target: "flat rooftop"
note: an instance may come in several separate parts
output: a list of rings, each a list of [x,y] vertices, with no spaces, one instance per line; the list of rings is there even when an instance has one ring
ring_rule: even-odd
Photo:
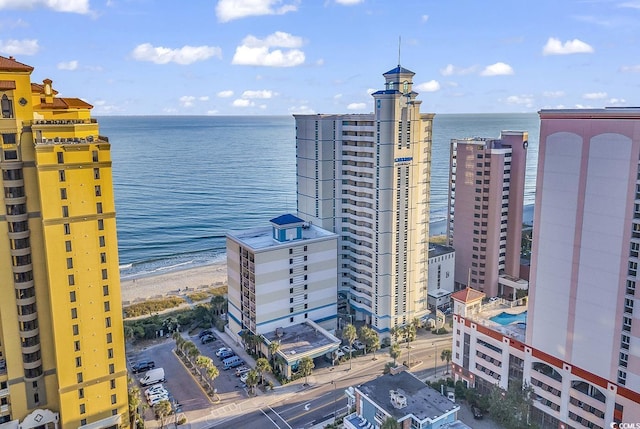
[[[527,310],[527,305],[516,305],[509,301],[499,299],[495,301],[483,304],[480,311],[466,317],[466,318],[474,321],[479,324],[487,327],[506,336],[511,337],[521,342],[525,342],[526,326],[526,315],[521,314]],[[504,313],[500,319],[503,323],[491,319]]]
[[[429,246],[429,258],[432,258],[455,252],[455,248],[446,246],[440,244],[430,243]]]
[[[436,420],[446,413],[459,410],[459,406],[437,391],[424,383],[406,370],[395,375],[387,374],[361,385],[356,388],[397,420],[411,413],[422,421],[428,418]],[[399,409],[392,406],[390,391],[396,391],[406,397],[407,406]]]
[[[312,321],[308,321],[303,323],[282,328],[263,334],[264,337],[271,342],[276,341],[280,341],[280,347],[279,352],[288,357],[292,357],[296,355],[306,353],[318,349],[325,348],[332,345],[339,345],[342,341]]]
[[[270,226],[238,231],[229,231],[226,236],[254,250],[261,250],[280,247],[290,247],[302,243],[306,240],[331,239],[337,239],[338,235],[313,225],[309,224],[308,227],[302,228],[302,239],[280,242],[276,240],[272,236],[273,227]]]

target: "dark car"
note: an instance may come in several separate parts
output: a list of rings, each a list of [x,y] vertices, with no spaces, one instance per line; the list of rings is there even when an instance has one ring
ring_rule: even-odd
[[[212,331],[207,329],[200,332],[198,336],[200,337],[198,338],[202,338],[207,335],[211,335],[213,334]]]
[[[201,342],[202,344],[206,344],[210,342],[212,342],[216,340],[215,336],[211,335],[212,334],[208,334],[201,337]]]
[[[481,409],[475,406],[472,406],[472,411],[474,419],[482,419],[483,417],[483,415]]]
[[[133,373],[138,373],[147,371],[156,367],[154,361],[148,360],[143,360],[145,361],[140,361],[132,365],[132,369]]]

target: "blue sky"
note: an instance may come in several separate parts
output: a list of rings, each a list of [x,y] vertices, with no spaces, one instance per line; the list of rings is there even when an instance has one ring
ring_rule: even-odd
[[[383,88],[383,73],[397,66],[399,38],[401,65],[415,72],[414,87],[420,94],[423,112],[458,113],[534,112],[542,108],[569,108],[640,105],[640,0],[392,0],[0,0],[0,53],[34,67],[32,82],[50,78],[61,96],[81,98],[94,105],[93,115],[237,115],[311,113],[367,113],[373,109],[371,91]]]

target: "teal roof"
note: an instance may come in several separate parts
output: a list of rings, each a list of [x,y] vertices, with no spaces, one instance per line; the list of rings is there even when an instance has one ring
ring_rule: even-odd
[[[285,214],[278,217],[271,219],[270,222],[277,225],[281,226],[291,224],[303,223],[305,221],[291,214]]]

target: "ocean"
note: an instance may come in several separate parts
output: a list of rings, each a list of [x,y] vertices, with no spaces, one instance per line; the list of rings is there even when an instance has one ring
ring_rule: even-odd
[[[111,144],[121,275],[124,279],[198,266],[225,260],[225,232],[266,225],[268,220],[284,213],[296,213],[295,147],[295,120],[288,116],[106,116],[98,118],[101,135],[108,136]],[[451,138],[482,137],[499,137],[501,130],[529,131],[529,143],[525,191],[525,220],[531,218],[535,192],[535,174],[539,133],[539,120],[537,114],[444,114],[435,116],[433,130],[431,194],[431,235],[444,233],[447,206],[449,149]]]

